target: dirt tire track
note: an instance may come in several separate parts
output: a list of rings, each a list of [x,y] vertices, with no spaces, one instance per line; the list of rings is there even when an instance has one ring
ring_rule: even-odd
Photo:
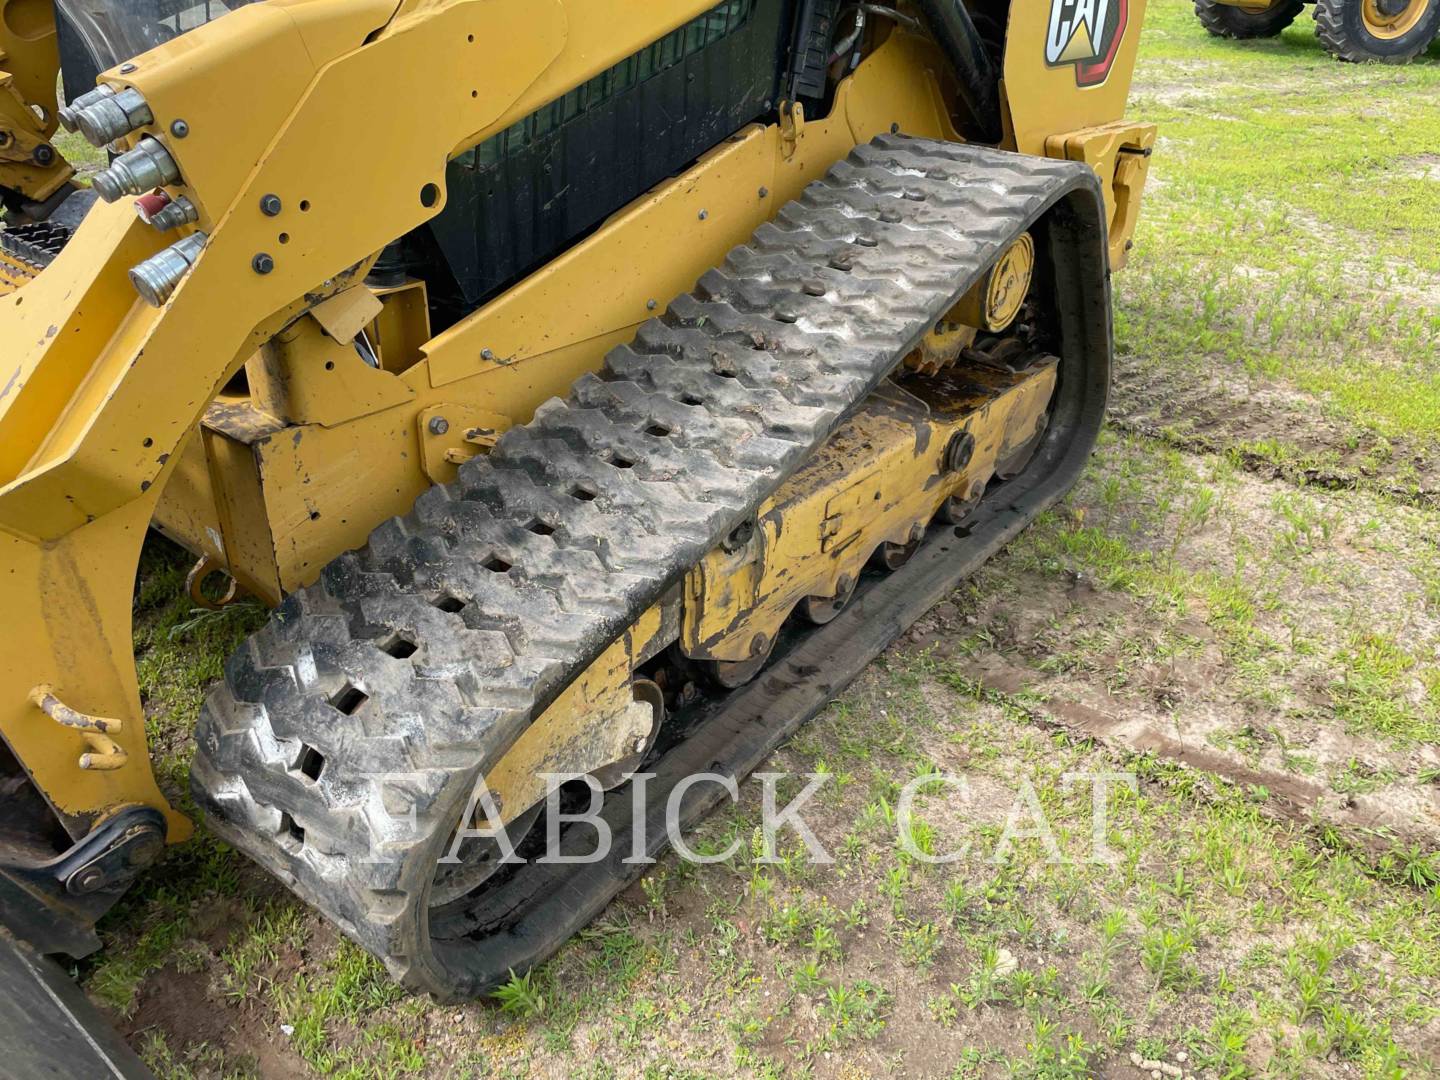
[[[1156,439],[1191,453],[1228,454],[1247,471],[1263,477],[1332,490],[1361,489],[1423,510],[1440,508],[1440,455],[1435,448],[1403,439],[1386,439],[1361,427],[1327,416],[1319,403],[1272,385],[1258,387],[1209,371],[1192,375],[1117,355],[1109,421],[1117,430]],[[1260,448],[1267,443],[1279,444],[1287,454],[1276,457]]]
[[[1113,706],[1102,709],[1048,695],[1042,705],[1011,701],[1041,725],[1083,738],[1093,738],[1107,747],[1123,753],[1147,753],[1248,788],[1264,787],[1270,797],[1264,802],[1264,811],[1307,829],[1328,828],[1339,834],[1348,844],[1377,859],[1391,852],[1396,842],[1431,850],[1440,849],[1440,822],[1426,822],[1399,815],[1380,798],[1359,794],[1341,795],[1325,785],[1271,769],[1249,765],[1233,755],[1161,732],[1152,725],[1122,716],[1125,706],[1106,695]],[[1010,698],[1023,694],[1047,694],[1045,682],[993,652],[960,667],[961,672],[985,690]]]

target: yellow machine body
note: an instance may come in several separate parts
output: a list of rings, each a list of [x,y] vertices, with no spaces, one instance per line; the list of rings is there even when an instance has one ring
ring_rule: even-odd
[[[1021,372],[969,365],[962,378],[931,380],[923,398],[900,386],[880,394],[832,439],[760,511],[754,531],[733,550],[716,549],[687,575],[680,643],[686,657],[739,664],[766,652],[795,606],[810,598],[844,597],[882,544],[897,552],[908,548],[945,503],[973,504],[998,468],[1040,431],[1056,381],[1055,361],[1048,358]]]

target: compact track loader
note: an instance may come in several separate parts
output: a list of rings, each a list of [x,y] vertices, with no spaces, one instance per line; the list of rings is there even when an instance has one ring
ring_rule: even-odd
[[[819,0],[270,0],[223,13],[219,3],[65,0],[57,19],[99,74],[57,117],[112,153],[85,221],[0,306],[0,765],[5,791],[0,887],[6,922],[48,951],[85,952],[97,919],[148,865],[192,830],[152,776],[132,655],[130,609],[139,548],[152,526],[195,552],[195,596],[215,577],[276,607],[271,622],[231,659],[197,726],[191,791],[214,832],[276,875],[409,985],[451,999],[475,994],[545,958],[635,877],[664,843],[667,806],[689,825],[725,795],[697,773],[744,777],[930,605],[1061,496],[1078,476],[1102,424],[1112,351],[1109,278],[1129,248],[1156,133],[1124,118],[1144,0],[900,0],[895,5]],[[563,854],[593,849],[596,826],[547,818],[547,775],[572,776],[558,806],[605,791],[597,812],[625,842],[599,863],[536,859],[552,830]]]
[[[1316,36],[1326,50],[1337,59],[1350,62],[1406,63],[1427,51],[1440,32],[1440,0],[1312,0]],[[1196,17],[1212,35],[1233,39],[1277,37],[1303,10],[1308,0],[1193,0]]]

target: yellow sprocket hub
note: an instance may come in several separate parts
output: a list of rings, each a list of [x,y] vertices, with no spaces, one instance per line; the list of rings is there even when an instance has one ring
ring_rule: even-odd
[[[999,259],[984,282],[983,303],[973,324],[986,331],[997,333],[1007,329],[1017,316],[1029,292],[1034,266],[1034,241],[1029,233],[1022,233]]]
[[[976,283],[949,314],[930,331],[907,360],[909,367],[923,374],[934,374],[955,363],[964,349],[972,345],[980,332],[999,333],[1009,328],[1017,317],[1029,293],[1033,278],[1035,251],[1033,237],[1027,232],[1020,235],[1004,252],[986,275]]]

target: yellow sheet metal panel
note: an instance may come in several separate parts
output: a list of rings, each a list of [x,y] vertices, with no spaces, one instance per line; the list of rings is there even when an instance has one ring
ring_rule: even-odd
[[[164,464],[216,391],[259,345],[306,308],[353,283],[376,251],[441,210],[446,157],[527,111],[530,98],[549,99],[701,9],[703,4],[677,4],[660,16],[620,0],[566,4],[554,0],[476,0],[427,6],[369,43],[336,59],[314,55],[314,41],[347,42],[383,11],[383,4],[299,0],[248,7],[146,55],[130,79],[143,92],[212,230],[204,252],[165,308],[84,315],[98,338],[74,353],[84,367],[61,414],[43,413],[49,428],[42,465],[0,495],[0,521],[33,535],[57,536],[115,508],[159,480]],[[154,235],[120,233],[116,214],[102,214],[81,228],[76,247],[88,260],[54,276],[84,282],[87,273],[113,289],[138,259],[120,254],[124,239],[157,246]],[[45,335],[75,314],[75,296],[48,297],[39,317],[0,300],[0,338],[24,342],[21,364],[33,366],[60,347]],[[499,62],[480,63],[484,42],[510,42]],[[275,194],[286,208],[278,218],[259,209],[266,194]],[[165,134],[174,118],[186,119],[190,133],[182,140]],[[456,87],[456,71],[484,72],[471,88]],[[230,141],[207,142],[199,128],[227,132]],[[256,255],[273,255],[269,273],[255,272]],[[405,94],[391,92],[395,71],[405,71]],[[598,33],[570,40],[568,32],[588,27]],[[421,124],[411,104],[426,101]],[[259,148],[252,127],[269,141]]]
[[[408,382],[391,372],[370,367],[353,346],[326,333],[314,315],[305,316],[267,342],[245,366],[254,408],[291,424],[334,427],[359,418],[407,404],[416,396]]]
[[[1154,124],[1117,121],[1112,123],[1052,136],[1046,140],[1047,156],[1085,162],[1091,165],[1101,178],[1108,220],[1110,262],[1112,269],[1121,269],[1127,260],[1157,133]]]
[[[117,274],[112,263],[130,265],[152,254],[156,245],[150,230],[137,221],[132,208],[96,207],[85,225],[47,269],[21,292],[0,301],[0,421],[0,493],[26,470],[34,468],[55,427],[64,420],[69,403],[137,301],[123,270]],[[41,530],[41,524],[15,515],[3,515],[13,528]],[[70,521],[83,523],[83,515],[71,512]]]
[[[350,345],[357,335],[377,318],[384,309],[384,304],[372,290],[361,284],[333,296],[315,306],[309,314],[331,338],[343,345]]]
[[[33,201],[43,201],[52,195],[74,175],[74,170],[49,143],[57,128],[55,93],[59,60],[52,0],[0,0],[0,186],[19,192]]]
[[[1124,116],[1145,11],[1145,0],[1027,0],[1011,5],[1004,60],[1004,91],[1015,148],[1024,153],[1045,155],[1045,140],[1051,135],[1109,123]]]
[[[4,583],[5,611],[0,623],[0,705],[0,733],[57,811],[72,837],[82,837],[96,818],[115,805],[134,802],[166,810],[172,841],[188,837],[189,823],[169,808],[152,775],[130,641],[133,572],[155,501],[146,497],[44,548],[0,532],[0,578]],[[80,758],[92,748],[82,732],[58,724],[31,699],[38,686],[50,686],[57,697],[77,711],[119,721],[119,728],[108,735],[126,755],[125,765],[112,769],[80,768]]]
[[[153,523],[163,534],[198,555],[210,555],[224,562],[226,546],[221,528],[210,464],[212,454],[207,447],[203,428],[186,441],[178,455],[178,461],[164,488]]]
[[[239,442],[222,435],[212,427],[203,426],[201,432],[214,494],[215,517],[212,522],[200,522],[206,546],[195,550],[200,554],[211,554],[248,591],[257,596],[279,598],[281,585],[275,556],[274,524],[265,501],[261,472],[261,459],[255,445]],[[162,507],[171,501],[172,480],[161,500]]]
[[[40,122],[27,101],[19,93],[10,74],[0,70],[0,186],[22,193],[32,201],[42,202],[56,193],[74,174],[74,169],[50,144],[46,129],[50,124]]]
[[[661,610],[657,605],[646,612],[557,697],[486,776],[486,785],[499,799],[502,818],[507,824],[547,795],[547,782],[542,774],[588,774],[636,753],[637,742],[651,736],[654,717],[650,704],[636,700],[631,688],[633,671],[663,628]]]
[[[288,592],[313,581],[325,564],[341,552],[361,545],[375,525],[396,513],[406,512],[430,483],[421,469],[413,417],[409,410],[390,410],[338,428],[315,426],[289,428],[256,446],[265,512],[272,534],[282,590]]]
[[[422,359],[422,349],[431,336],[426,284],[421,281],[410,281],[401,285],[374,290],[385,306],[371,328],[371,341],[379,351],[382,368],[396,374],[402,374]]]
[[[0,0],[0,66],[12,75],[16,91],[28,101],[48,107],[54,101],[56,80],[59,70],[59,60],[53,4],[50,0]],[[42,128],[48,134],[56,129],[54,109],[48,108],[49,115]]]
[[[327,64],[360,47],[366,35],[383,26],[396,6],[395,0],[272,0],[243,8],[158,46],[132,62],[134,70],[106,72],[101,81],[116,87],[134,86],[143,94],[157,120],[148,132],[161,138],[180,163],[185,183],[179,189],[200,209],[202,230],[213,232],[256,167],[320,70]],[[171,138],[170,129],[175,120],[184,120],[188,131],[184,139]]]

